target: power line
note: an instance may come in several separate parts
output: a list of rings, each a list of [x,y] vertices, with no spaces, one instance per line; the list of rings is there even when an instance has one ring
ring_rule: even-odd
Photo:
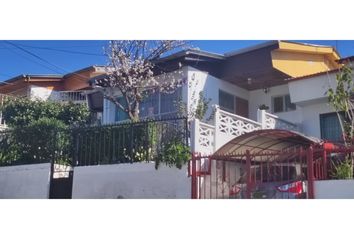
[[[65,50],[52,48],[46,47],[39,47],[27,45],[21,44],[17,44],[17,45],[30,48],[39,49],[54,51],[61,52],[69,53],[74,54],[87,55],[94,56],[98,56],[102,57],[106,56],[104,54],[100,54],[84,52],[79,51]]]
[[[35,61],[34,60],[27,57],[26,56],[19,53],[18,53],[12,49],[10,48],[6,49],[14,53],[15,54],[20,56],[25,59],[29,61],[37,64],[49,70],[53,71],[57,73],[62,74],[62,73],[57,71],[57,70],[47,66],[48,65],[45,65],[39,62]]]
[[[59,67],[54,64],[51,63],[45,59],[44,59],[36,54],[33,53],[28,50],[25,49],[9,41],[5,41],[5,43],[9,44],[19,49],[36,58],[54,67],[63,71],[63,69]],[[65,73],[65,70],[64,71]]]
[[[70,73],[72,74],[86,79],[88,77],[77,73],[75,73],[71,72],[61,67],[51,63],[45,59],[30,51],[19,46],[16,45],[18,44],[15,44],[9,41],[5,41],[5,43],[7,43],[19,49],[36,58],[41,60],[50,65],[55,67],[55,68],[59,69],[65,73],[66,74]],[[64,74],[53,69],[51,69],[51,70],[56,72],[60,74]],[[44,65],[41,64],[43,67]],[[41,63],[37,63],[39,64]]]

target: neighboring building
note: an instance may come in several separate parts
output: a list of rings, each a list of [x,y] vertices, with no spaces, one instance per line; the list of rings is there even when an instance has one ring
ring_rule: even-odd
[[[342,66],[338,61],[340,57],[333,47],[306,44],[283,41],[271,41],[263,44],[222,55],[196,50],[186,50],[158,60],[159,69],[165,69],[169,72],[158,77],[168,79],[172,77],[181,79],[185,84],[173,94],[156,93],[143,101],[140,109],[142,117],[154,117],[173,116],[177,111],[174,102],[180,98],[185,102],[190,110],[195,109],[199,98],[199,92],[203,92],[205,97],[211,99],[209,110],[204,121],[212,114],[212,105],[219,105],[216,116],[208,124],[200,122],[195,129],[194,150],[213,152],[230,139],[245,132],[263,128],[285,128],[299,131],[311,136],[320,137],[327,137],[324,126],[321,135],[320,118],[324,125],[329,124],[326,116],[320,114],[334,112],[328,106],[325,94],[326,89],[324,79],[327,79],[327,71],[333,74]],[[122,121],[128,116],[108,100],[104,100],[103,115],[103,123],[107,124]],[[321,83],[313,79],[316,75],[324,77]],[[267,112],[258,110],[262,106],[268,108]],[[121,98],[118,90],[116,90],[117,98]],[[217,140],[222,135],[226,135]]]
[[[32,99],[50,100],[57,101],[63,101],[86,102],[86,97],[83,93],[90,88],[88,81],[91,78],[104,73],[105,71],[104,67],[100,66],[92,66],[64,75],[37,75],[31,74],[18,76],[2,82],[0,82],[0,94],[9,95],[19,97],[28,97]]]
[[[1,104],[5,97],[26,97],[32,99],[48,100],[62,102],[68,102],[70,101],[76,103],[90,104],[88,97],[91,89],[88,80],[96,76],[101,75],[105,72],[105,68],[102,66],[92,66],[64,75],[47,75],[32,74],[22,75],[0,82],[0,90]],[[102,112],[102,108],[91,109],[95,113],[97,118],[100,119]],[[0,114],[0,129],[6,128],[6,125],[2,118],[1,113]],[[95,95],[99,95],[96,92]]]

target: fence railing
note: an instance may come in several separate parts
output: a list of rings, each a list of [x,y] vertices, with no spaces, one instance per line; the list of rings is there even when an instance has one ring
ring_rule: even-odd
[[[87,98],[83,91],[62,91],[58,92],[52,93],[52,96],[49,98],[54,101],[65,102],[85,103]]]
[[[121,163],[144,162],[154,161],[158,162],[171,160],[172,163],[181,150],[185,149],[188,143],[188,131],[186,118],[169,119],[110,125],[60,130],[50,129],[35,129],[26,127],[0,132],[0,166],[4,166],[41,163],[52,162],[57,165],[78,166]],[[160,159],[170,154],[170,159]],[[180,159],[186,162],[188,159]]]

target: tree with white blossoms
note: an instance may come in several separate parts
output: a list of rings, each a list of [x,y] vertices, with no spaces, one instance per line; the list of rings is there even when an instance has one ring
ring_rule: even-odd
[[[106,67],[106,77],[96,80],[94,86],[102,92],[104,97],[114,103],[120,109],[128,114],[129,118],[133,121],[139,121],[139,107],[142,100],[157,91],[168,93],[174,92],[174,90],[182,85],[182,80],[170,78],[168,81],[158,81],[153,71],[157,66],[155,61],[176,49],[184,47],[187,45],[185,41],[169,40],[155,40],[151,41],[145,40],[115,40],[110,42],[106,53],[108,57],[109,61]],[[116,88],[121,93],[124,103],[118,101],[115,92]],[[162,68],[158,70],[164,72]]]

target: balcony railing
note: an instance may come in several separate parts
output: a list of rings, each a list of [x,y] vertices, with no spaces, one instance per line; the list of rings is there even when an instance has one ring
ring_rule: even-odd
[[[258,110],[258,117],[256,121],[234,114],[222,110],[217,106],[215,106],[214,123],[208,124],[201,122],[197,119],[194,120],[192,126],[191,138],[192,146],[192,151],[204,154],[211,154],[232,139],[243,134],[257,130],[264,129],[284,129],[288,130],[299,131],[299,127],[295,124],[279,118],[278,116],[268,113],[264,110]]]
[[[50,99],[54,101],[65,102],[83,103],[87,103],[87,98],[84,92],[85,91],[59,91],[61,92],[56,92],[51,95]]]

